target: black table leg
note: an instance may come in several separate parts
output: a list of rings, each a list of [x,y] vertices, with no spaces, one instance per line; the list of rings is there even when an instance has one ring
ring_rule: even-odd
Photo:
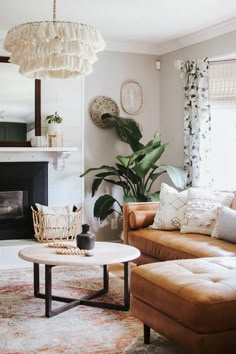
[[[52,313],[52,273],[51,275],[52,266],[48,265],[45,265],[45,313],[46,317],[51,317]]]
[[[52,269],[55,265],[45,265],[45,292],[44,294],[40,292],[40,273],[39,264],[34,264],[34,296],[36,297],[45,299],[45,316],[50,317],[54,316],[79,305],[83,305],[95,307],[112,309],[117,310],[125,311],[129,310],[130,306],[130,271],[129,262],[124,262],[124,299],[123,304],[116,304],[101,302],[92,300],[102,295],[107,293],[109,289],[109,273],[107,265],[103,265],[103,288],[93,293],[78,299],[71,298],[52,295]],[[54,310],[52,308],[52,301],[66,302],[66,304]]]
[[[40,282],[39,281],[39,264],[34,263],[33,268],[34,266],[34,295],[36,298],[39,293]]]
[[[108,292],[109,288],[109,274],[108,267],[107,265],[103,265],[103,287],[104,291]]]
[[[125,262],[124,265],[124,310],[129,310],[130,306],[130,266],[129,262]]]
[[[81,298],[81,304],[83,305],[101,308],[106,308],[116,310],[124,311],[128,311],[130,307],[130,269],[129,262],[124,262],[124,295],[123,304],[115,304],[103,302],[95,301],[91,301],[92,299],[97,297],[103,294],[107,293],[107,292],[109,288],[109,274],[107,269],[107,265],[102,266],[104,270],[103,277],[103,285],[104,285],[103,289],[91,295]]]

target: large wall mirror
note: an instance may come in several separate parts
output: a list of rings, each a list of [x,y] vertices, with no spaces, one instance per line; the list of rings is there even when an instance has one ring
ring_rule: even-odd
[[[41,135],[41,80],[34,80],[26,78],[18,73],[18,66],[13,64],[9,63],[9,57],[0,56],[0,146],[30,146],[30,138],[36,135]]]

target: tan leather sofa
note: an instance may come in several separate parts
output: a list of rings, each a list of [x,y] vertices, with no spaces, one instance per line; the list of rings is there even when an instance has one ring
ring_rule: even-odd
[[[123,243],[134,246],[140,250],[141,256],[136,261],[137,265],[160,261],[165,261],[181,259],[187,259],[205,257],[236,256],[236,245],[228,242],[205,235],[199,234],[181,234],[179,230],[170,231],[162,230],[155,230],[148,228],[153,222],[159,203],[157,202],[151,202],[147,203],[125,203],[123,207]]]
[[[236,315],[235,311],[236,297],[236,245],[222,240],[199,234],[182,234],[178,231],[151,230],[148,226],[152,224],[158,207],[158,203],[128,203],[123,205],[123,237],[124,243],[137,247],[142,255],[135,261],[140,266],[132,269],[131,276],[131,314],[143,322],[144,328],[144,343],[148,344],[150,340],[150,327],[179,345],[189,354],[234,354],[236,350]]]
[[[150,327],[156,331],[176,343],[188,354],[236,354],[236,315],[235,311],[236,297],[236,266],[235,257],[208,257],[210,258],[188,259],[162,262],[143,265],[133,268],[131,275],[131,314],[144,323],[144,342],[148,344],[150,339]]]

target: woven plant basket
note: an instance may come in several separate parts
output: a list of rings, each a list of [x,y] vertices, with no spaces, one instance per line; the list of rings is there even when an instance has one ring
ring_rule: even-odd
[[[31,206],[32,212],[33,222],[35,234],[34,235],[36,239],[40,242],[68,241],[74,240],[76,236],[80,232],[81,222],[81,208],[76,211],[71,213],[59,214],[48,214],[34,210]]]

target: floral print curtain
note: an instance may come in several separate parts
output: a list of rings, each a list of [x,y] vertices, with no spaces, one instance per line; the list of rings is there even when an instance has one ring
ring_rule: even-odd
[[[188,174],[187,187],[207,185],[211,183],[209,158],[210,152],[211,124],[210,106],[208,100],[208,81],[209,63],[207,58],[194,60],[178,61],[176,64],[177,69],[181,71],[181,76],[184,80],[184,164]]]

